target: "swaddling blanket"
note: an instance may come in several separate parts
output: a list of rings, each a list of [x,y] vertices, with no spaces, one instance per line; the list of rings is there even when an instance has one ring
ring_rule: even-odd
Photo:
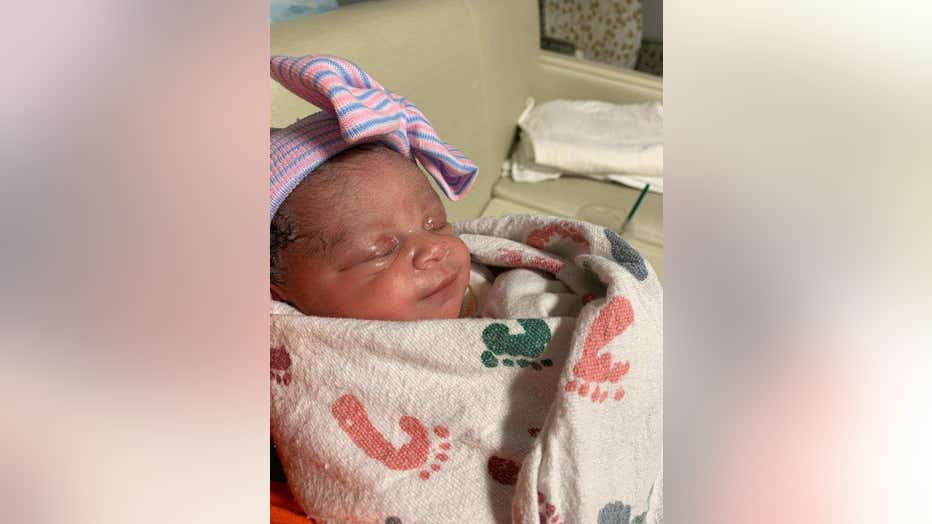
[[[474,262],[494,268],[530,268],[553,274],[585,303],[577,317],[499,319],[483,318],[397,322],[308,317],[283,304],[274,303],[271,318],[271,432],[296,499],[309,516],[332,521],[403,524],[460,522],[575,523],[623,524],[661,521],[662,513],[662,290],[654,272],[642,257],[614,232],[588,223],[540,216],[478,218],[454,226],[469,248]]]

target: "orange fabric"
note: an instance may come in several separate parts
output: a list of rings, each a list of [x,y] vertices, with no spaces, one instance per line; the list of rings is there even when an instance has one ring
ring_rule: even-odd
[[[318,521],[308,518],[299,507],[294,500],[286,483],[271,481],[271,487],[270,504],[271,524],[319,524]]]

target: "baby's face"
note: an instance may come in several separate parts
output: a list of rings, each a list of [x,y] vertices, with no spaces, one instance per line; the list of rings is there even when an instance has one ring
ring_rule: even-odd
[[[382,155],[378,158],[336,176],[352,177],[324,213],[301,217],[296,222],[299,238],[282,251],[280,257],[287,270],[283,285],[272,284],[273,293],[308,315],[384,320],[409,320],[454,318],[458,316],[469,276],[470,257],[466,246],[452,231],[440,199],[414,164],[397,155]],[[289,204],[291,209],[301,209],[301,198],[314,198],[314,192],[300,191],[300,186],[292,195],[297,200]],[[322,238],[302,237],[301,222],[314,224]]]

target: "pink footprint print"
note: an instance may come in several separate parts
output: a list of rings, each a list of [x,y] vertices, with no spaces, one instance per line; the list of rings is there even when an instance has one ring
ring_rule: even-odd
[[[585,235],[578,230],[575,226],[567,222],[555,222],[533,230],[527,236],[526,243],[539,249],[547,249],[548,245],[565,239],[573,242],[586,251],[590,250],[591,246]],[[562,250],[555,250],[562,255],[567,256]],[[552,247],[549,251],[555,251]]]
[[[401,416],[399,423],[400,428],[411,437],[409,442],[398,448],[394,447],[371,422],[365,409],[357,398],[351,394],[344,394],[335,401],[331,409],[331,413],[341,428],[366,455],[382,463],[391,470],[412,470],[420,468],[426,464],[430,451],[430,436],[425,426],[419,419],[409,416]],[[450,448],[450,442],[444,440],[439,443],[438,450],[434,455],[435,462],[431,462],[430,469],[435,472],[440,470],[441,464],[449,459],[447,452]],[[437,438],[446,439],[449,435],[449,431],[444,426],[437,426],[432,429]],[[419,477],[425,480],[430,479],[430,471],[424,469],[419,472]]]
[[[542,493],[538,491],[538,504],[539,520],[540,524],[562,524],[562,520],[556,510],[556,508],[552,503],[548,502],[547,497]]]
[[[270,378],[275,381],[280,385],[286,386],[290,384],[291,378],[290,367],[292,362],[289,354],[283,345],[280,347],[271,347]]]
[[[526,267],[545,271],[556,274],[564,267],[565,263],[557,259],[544,257],[536,255],[528,254],[526,258],[524,253],[520,250],[505,248],[501,248],[498,252],[498,260],[503,264],[514,267]]]
[[[449,441],[443,440],[438,444],[438,448],[433,456],[434,461],[430,464],[430,469],[435,472],[440,470],[443,463],[449,460],[449,452],[451,445]],[[450,436],[449,431],[445,426],[439,425],[434,427],[433,433],[441,439],[446,439]],[[419,477],[424,480],[430,479],[430,472],[425,469],[419,472]]]
[[[600,310],[587,335],[584,343],[582,355],[573,368],[573,373],[579,380],[570,379],[565,386],[565,391],[575,391],[582,397],[589,397],[592,402],[603,403],[611,392],[613,400],[620,401],[624,395],[624,390],[620,385],[612,392],[611,384],[617,384],[630,368],[630,362],[614,362],[610,353],[599,354],[599,350],[626,329],[634,320],[633,310],[629,301],[624,297],[616,296]]]

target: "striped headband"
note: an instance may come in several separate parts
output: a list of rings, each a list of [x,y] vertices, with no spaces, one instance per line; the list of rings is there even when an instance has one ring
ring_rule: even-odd
[[[323,55],[309,55],[304,57],[272,56],[270,62],[271,76],[288,90],[323,110],[284,128],[270,130],[270,220],[285,199],[303,179],[326,160],[355,145],[371,142],[381,142],[408,158],[415,157],[440,186],[447,197],[455,201],[461,199],[470,188],[477,173],[477,167],[460,151],[442,141],[420,110],[403,97],[386,89],[357,66],[339,57]]]

